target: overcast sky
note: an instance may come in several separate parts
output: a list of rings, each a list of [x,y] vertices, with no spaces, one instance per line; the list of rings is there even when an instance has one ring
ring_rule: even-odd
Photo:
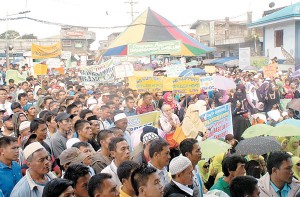
[[[106,26],[110,27],[117,26],[129,25],[131,21],[131,16],[126,12],[130,12],[130,5],[123,2],[131,0],[1,0],[0,13],[0,18],[5,18],[7,12],[9,15],[28,10],[32,11],[27,16],[47,21],[62,23],[73,25],[92,26],[102,27]],[[275,2],[275,8],[290,5],[292,3],[300,2],[300,0],[211,0],[136,0],[138,3],[134,6],[134,10],[139,13],[134,15],[137,16],[149,7],[176,25],[186,25],[194,23],[198,19],[223,19],[227,16],[232,18],[229,20],[240,20],[245,19],[246,11],[253,11],[253,16],[254,20],[260,18],[264,10],[269,10],[269,2]],[[40,38],[43,38],[59,34],[60,27],[55,25],[51,25],[39,23],[27,20],[20,20],[16,21],[0,21],[0,33],[4,32],[7,28],[17,30],[21,34],[32,33]],[[97,33],[97,40],[106,39],[110,33],[125,30],[121,28],[117,29],[108,29],[104,30],[98,29],[90,29]],[[185,26],[184,30],[190,32],[194,32]],[[94,47],[98,44],[95,42]]]

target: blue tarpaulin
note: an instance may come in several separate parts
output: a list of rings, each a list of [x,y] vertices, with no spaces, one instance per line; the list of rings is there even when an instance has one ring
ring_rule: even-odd
[[[210,64],[223,64],[229,61],[235,60],[240,58],[236,57],[225,57],[223,58],[215,59],[210,62]]]

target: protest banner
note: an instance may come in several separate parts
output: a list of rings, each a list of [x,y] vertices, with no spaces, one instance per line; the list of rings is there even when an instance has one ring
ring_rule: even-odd
[[[201,120],[204,124],[208,131],[208,138],[211,139],[215,139],[224,138],[228,134],[233,134],[232,116],[230,103],[223,105],[214,109],[207,111],[199,116]]]
[[[216,67],[214,66],[205,66],[204,70],[205,70],[206,73],[216,73]]]
[[[200,78],[198,77],[178,77],[173,80],[173,93],[176,94],[199,94],[201,90],[200,89]]]
[[[47,46],[42,46],[34,44],[33,43],[31,47],[32,57],[34,59],[39,59],[52,58],[57,57],[61,55],[61,45],[59,42],[53,45]]]
[[[263,69],[264,78],[267,78],[274,77],[276,73],[278,68],[277,64],[269,64],[271,65],[264,66]]]
[[[177,53],[177,54],[181,52],[181,41],[177,40],[174,40],[170,41],[152,42],[136,43],[132,44],[128,44],[128,48],[127,55],[132,56],[146,56],[158,54],[172,54]]]
[[[114,80],[114,75],[113,68],[108,68],[103,70],[99,72],[95,72],[90,70],[85,70],[80,68],[79,71],[80,74],[79,77],[80,78],[82,82],[87,83],[102,83],[107,82],[105,83],[113,82]]]
[[[47,74],[48,66],[44,64],[35,64],[33,68],[34,72],[34,76],[41,75],[45,75]]]
[[[213,77],[209,76],[210,77],[200,77],[200,88],[205,91],[205,92],[210,91],[214,89],[214,81]]]
[[[293,99],[280,99],[280,108],[282,111],[286,111],[287,107],[287,104]]]
[[[9,79],[13,79],[15,84],[16,84],[26,81],[26,76],[21,75],[17,70],[7,70],[6,72],[6,76],[5,80],[8,85],[9,81],[8,83]]]
[[[162,77],[136,77],[136,85],[137,91],[138,93],[153,92],[162,92],[163,90],[163,81]]]
[[[153,111],[155,112],[151,112],[143,114],[132,116],[127,117],[128,121],[128,128],[131,135],[131,140],[132,146],[133,148],[137,146],[140,142],[140,136],[143,130],[143,127],[148,126],[158,127],[158,122],[161,112],[157,111]],[[163,136],[163,132],[159,129],[158,128],[158,132],[160,136]]]
[[[134,74],[134,69],[132,64],[128,62],[126,64],[125,62],[120,65],[114,66],[114,74],[116,79],[121,78],[130,77],[128,76],[133,76]]]
[[[176,65],[172,65],[165,67],[167,76],[170,77],[178,77],[180,73],[182,73],[185,69],[186,71],[185,65],[183,64],[174,64]]]

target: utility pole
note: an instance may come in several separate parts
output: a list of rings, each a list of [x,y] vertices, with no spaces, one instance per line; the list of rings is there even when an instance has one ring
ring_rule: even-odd
[[[131,11],[126,13],[129,13],[131,16],[132,22],[134,19],[134,14],[138,14],[138,12],[134,11],[134,5],[138,3],[137,1],[130,0],[129,2],[125,2],[123,3],[130,4],[131,8]]]

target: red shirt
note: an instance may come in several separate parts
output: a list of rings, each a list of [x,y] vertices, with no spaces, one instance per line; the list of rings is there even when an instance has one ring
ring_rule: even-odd
[[[136,109],[137,114],[142,114],[154,111],[154,109],[153,105],[148,105],[142,104],[141,106]]]

